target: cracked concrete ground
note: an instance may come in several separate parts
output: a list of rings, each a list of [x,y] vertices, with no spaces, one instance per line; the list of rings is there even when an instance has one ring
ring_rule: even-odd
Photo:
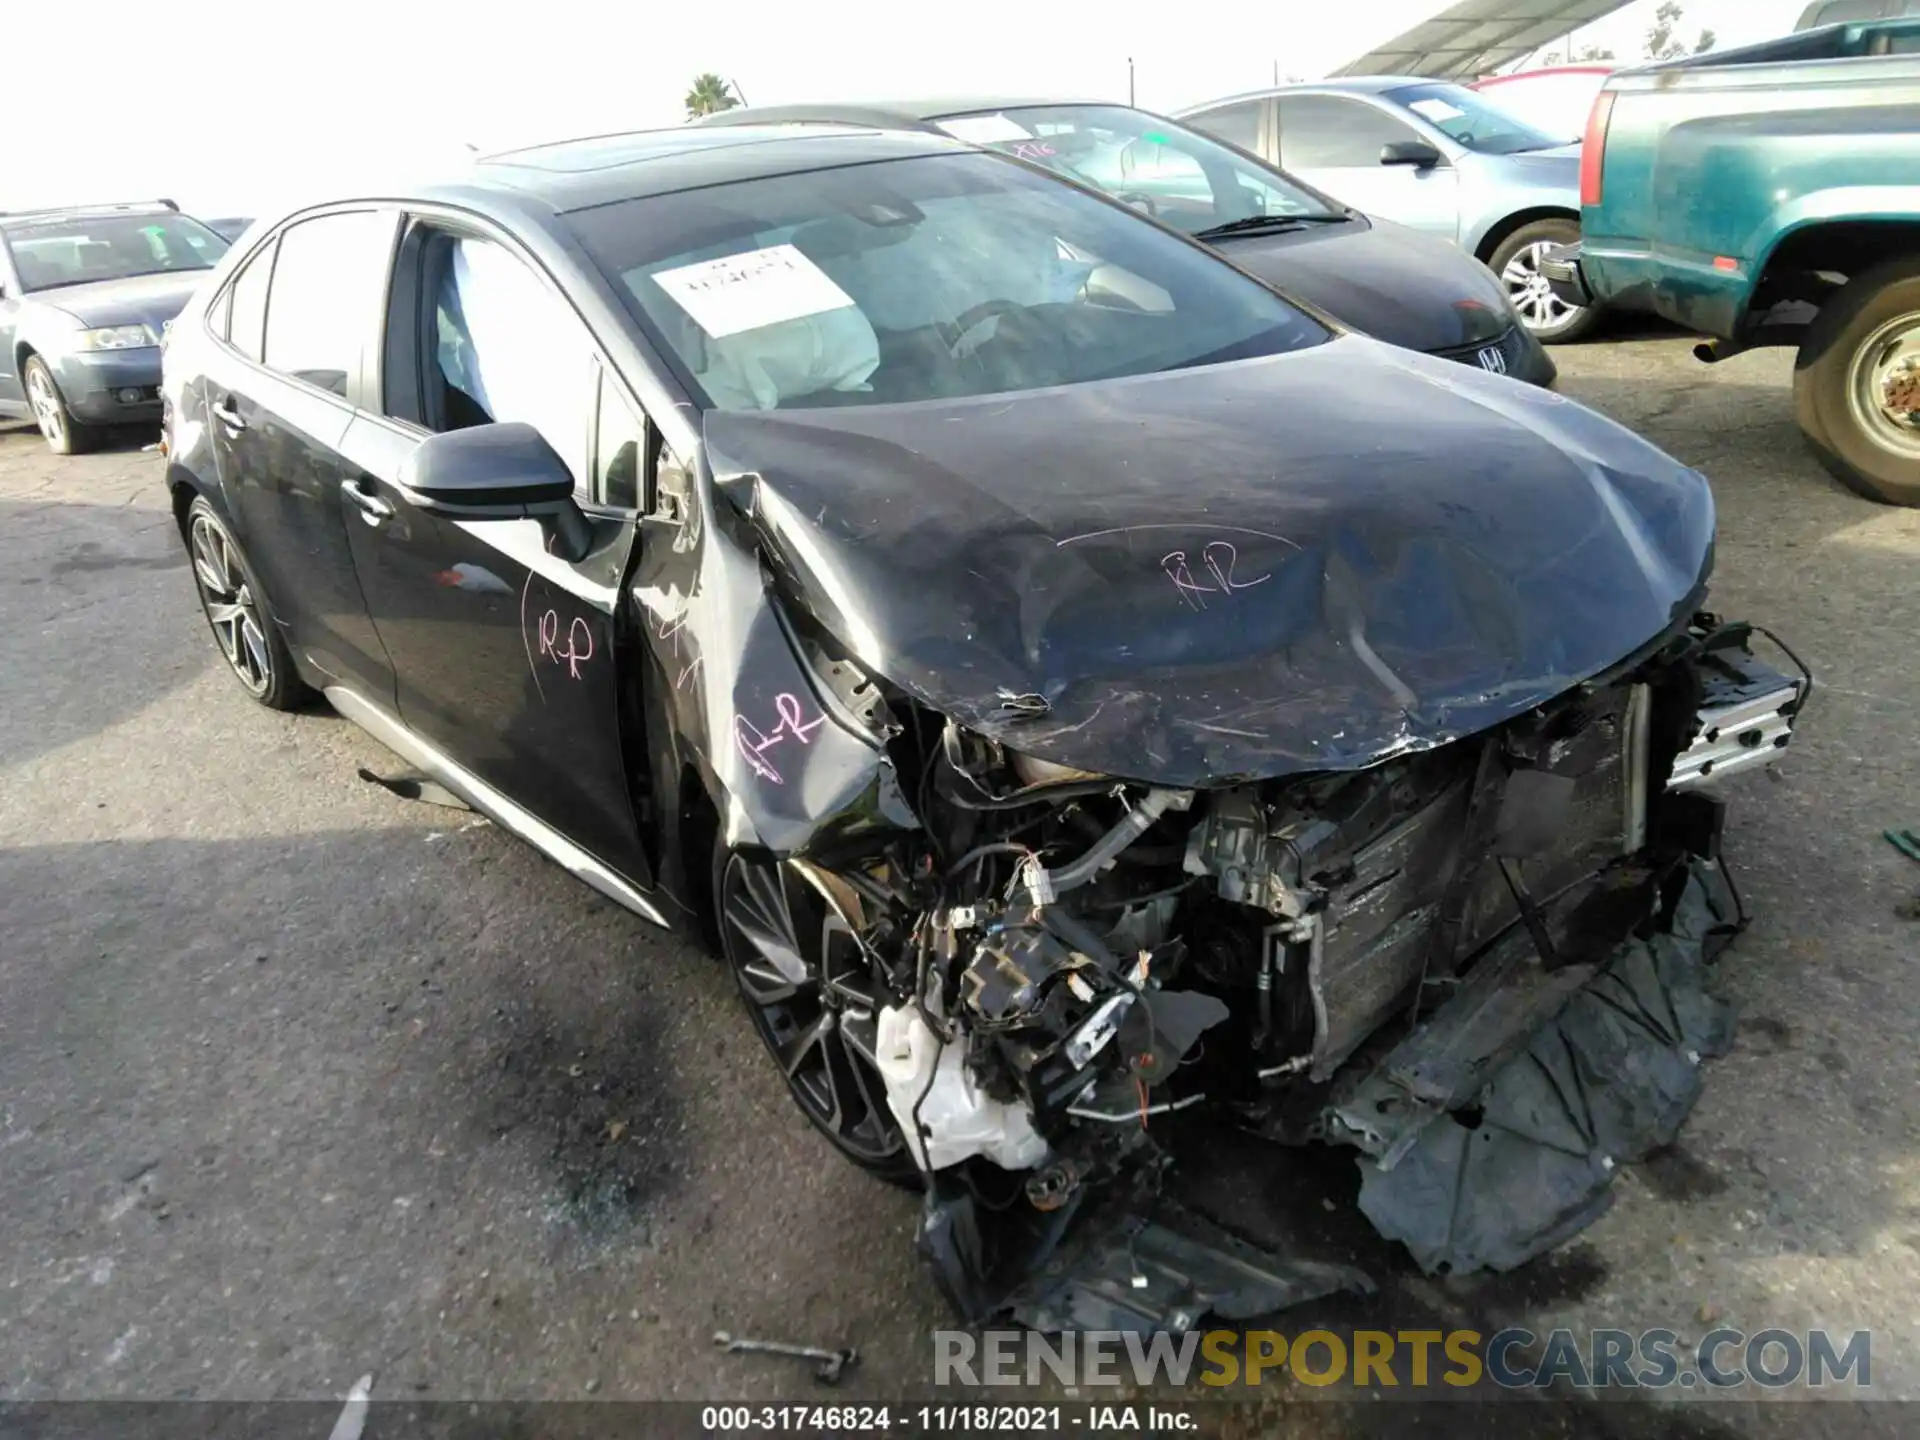
[[[272,715],[245,701],[211,648],[144,434],[105,454],[57,461],[28,430],[0,435],[0,1278],[0,1397],[334,1397],[369,1370],[386,1397],[794,1397],[805,1378],[780,1360],[712,1354],[715,1328],[861,1346],[853,1399],[923,1387],[943,1307],[910,1252],[914,1201],[835,1162],[792,1109],[715,963],[614,908],[508,837],[462,813],[403,802],[355,777],[390,757],[332,714]],[[1613,1211],[1571,1247],[1514,1275],[1432,1283],[1346,1216],[1352,1161],[1203,1144],[1191,1181],[1194,1202],[1275,1239],[1302,1232],[1381,1277],[1382,1294],[1276,1323],[1626,1326],[1872,1329],[1878,1391],[1920,1394],[1920,1115],[1915,1112],[1919,868],[1880,838],[1889,825],[1920,825],[1920,513],[1873,506],[1837,488],[1807,454],[1793,425],[1785,353],[1754,353],[1708,370],[1673,336],[1563,349],[1564,388],[1712,475],[1722,514],[1716,605],[1779,629],[1824,681],[1797,746],[1773,774],[1733,781],[1732,865],[1757,919],[1717,975],[1746,1018],[1676,1150],[1624,1176]],[[1799,1434],[1845,1428],[1795,1405],[1737,1411],[1698,1405],[1644,1433]],[[1626,1434],[1617,1405],[1596,1422],[1560,1406],[1529,1429]],[[1351,1422],[1325,1408],[1306,1431],[1343,1434]]]

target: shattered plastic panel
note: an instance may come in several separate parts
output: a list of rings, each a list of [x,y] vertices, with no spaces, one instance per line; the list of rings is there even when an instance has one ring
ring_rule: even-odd
[[[706,416],[706,437],[718,486],[750,521],[806,606],[866,665],[934,709],[1027,754],[1097,772],[1179,786],[1361,766],[1487,729],[1604,670],[1689,613],[1710,569],[1714,514],[1706,482],[1620,426],[1551,395],[1348,336],[1315,350],[1147,377],[956,401]]]
[[[1694,861],[1669,931],[1624,943],[1589,984],[1575,993],[1552,1022],[1534,1031],[1526,1048],[1494,1074],[1480,1094],[1478,1124],[1470,1127],[1454,1114],[1434,1114],[1409,1144],[1378,1160],[1362,1160],[1361,1209],[1385,1236],[1403,1241],[1425,1271],[1510,1270],[1577,1233],[1607,1208],[1615,1169],[1672,1142],[1701,1091],[1701,1061],[1725,1053],[1733,1035],[1733,1012],[1703,989],[1705,959],[1717,933],[1735,924],[1736,908],[1719,872],[1705,860]],[[1444,1015],[1435,1017],[1434,1030],[1446,1032]]]

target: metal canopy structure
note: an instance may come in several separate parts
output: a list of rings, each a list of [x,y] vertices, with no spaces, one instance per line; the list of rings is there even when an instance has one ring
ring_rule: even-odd
[[[1417,24],[1394,39],[1334,72],[1341,77],[1389,73],[1468,81],[1494,72],[1568,35],[1572,31],[1624,8],[1632,0],[1460,0],[1442,13]]]

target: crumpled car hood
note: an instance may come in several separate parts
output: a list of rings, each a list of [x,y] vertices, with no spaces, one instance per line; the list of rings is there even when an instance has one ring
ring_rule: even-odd
[[[895,405],[707,415],[706,444],[716,483],[749,518],[785,587],[863,663],[925,704],[1013,748],[1063,765],[1181,787],[1365,765],[1472,734],[1520,713],[1617,663],[1693,611],[1711,564],[1715,512],[1705,479],[1619,426],[1557,395],[1351,335],[1308,350],[1220,366],[1028,393]]]

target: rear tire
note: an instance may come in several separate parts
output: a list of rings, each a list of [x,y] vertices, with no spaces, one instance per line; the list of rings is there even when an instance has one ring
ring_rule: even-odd
[[[254,573],[240,545],[217,510],[204,496],[195,496],[186,513],[185,538],[199,596],[218,648],[249,696],[272,710],[296,710],[311,700],[314,693],[299,676]]]
[[[27,359],[22,369],[22,380],[33,417],[51,451],[62,456],[84,453],[97,445],[100,433],[97,428],[73,418],[49,368],[41,357],[34,355]]]
[[[1552,294],[1538,265],[1546,248],[1575,243],[1581,238],[1581,226],[1576,220],[1548,218],[1519,227],[1496,247],[1487,263],[1501,283],[1525,327],[1544,344],[1572,343],[1590,335],[1601,319],[1602,311],[1598,305],[1583,307],[1570,306]]]
[[[1920,259],[1902,258],[1857,274],[1823,307],[1808,330],[1797,357],[1794,379],[1796,411],[1801,429],[1825,467],[1843,484],[1866,498],[1893,505],[1920,506]]]

